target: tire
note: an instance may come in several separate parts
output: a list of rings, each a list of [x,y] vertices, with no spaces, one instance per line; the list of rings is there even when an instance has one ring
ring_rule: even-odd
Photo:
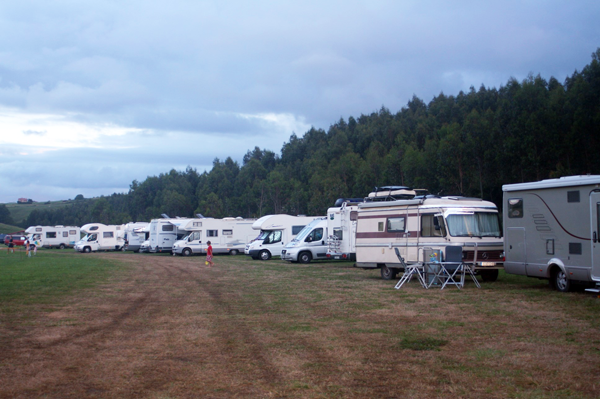
[[[480,270],[479,273],[483,282],[495,282],[498,278],[499,272],[496,268],[492,270]]]
[[[182,251],[182,255],[185,256],[189,256],[193,253],[192,252],[190,248],[184,248]]]
[[[64,248],[65,250],[65,244],[61,243],[59,246],[59,249],[63,250]]]
[[[259,254],[259,259],[265,261],[270,259],[271,257],[271,253],[267,250],[261,250]]]
[[[229,251],[229,254],[233,256],[235,256],[239,254],[239,251],[237,249],[233,249]]]
[[[556,290],[560,292],[569,292],[571,289],[571,283],[566,274],[562,269],[558,269],[553,273],[551,282]]]
[[[386,265],[382,265],[380,269],[382,279],[387,280],[391,280],[396,278],[398,271],[397,269],[388,268]]]
[[[312,256],[310,252],[301,252],[298,256],[298,262],[306,264],[310,263],[312,259]]]
[[[83,251],[85,253],[90,253],[91,251],[91,247],[85,247]]]

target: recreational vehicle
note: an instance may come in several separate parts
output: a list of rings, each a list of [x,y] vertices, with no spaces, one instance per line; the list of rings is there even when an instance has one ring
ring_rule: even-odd
[[[284,246],[289,242],[309,223],[318,218],[322,218],[322,216],[314,216],[310,217],[302,216],[293,216],[285,214],[278,214],[264,216],[254,222],[252,226],[253,230],[260,230],[258,237],[253,241],[246,245],[245,250],[245,254],[250,256],[254,259],[268,260],[275,256],[280,256]]]
[[[151,220],[149,227],[149,252],[153,253],[160,252],[172,252],[173,245],[176,241],[181,239],[188,233],[183,227],[192,219],[186,218],[161,218]]]
[[[181,228],[190,233],[174,243],[172,250],[173,254],[188,256],[194,254],[199,254],[206,253],[207,241],[211,241],[214,254],[226,254],[235,255],[244,251],[246,244],[256,237],[256,231],[251,227],[256,219],[247,219],[230,217],[221,219],[205,218],[191,219]]]
[[[58,248],[63,249],[67,247],[72,248],[76,242],[80,240],[80,228],[75,226],[65,226],[60,225],[56,226],[31,226],[25,230],[29,240],[35,243],[38,248]]]
[[[124,232],[125,246],[125,250],[132,251],[136,253],[140,251],[141,244],[146,240],[146,235],[148,230],[149,224],[148,222],[130,222],[125,225]]]
[[[303,230],[285,246],[281,253],[281,259],[286,261],[293,262],[310,263],[311,260],[327,259],[327,248],[326,239],[328,235],[327,218],[319,218],[314,220],[304,227]]]
[[[492,203],[479,199],[460,197],[440,197],[428,195],[401,200],[365,202],[358,205],[356,233],[356,266],[363,268],[380,268],[383,279],[393,279],[403,268],[395,252],[396,247],[407,264],[426,263],[423,250],[430,249],[443,254],[446,246],[463,246],[463,262],[471,264],[484,280],[496,280],[503,261],[503,242],[500,229],[497,207]]]
[[[600,293],[600,175],[589,175],[585,176],[572,176],[529,183],[509,184],[503,186],[503,219],[506,257],[505,272],[550,280],[551,286],[560,291],[569,291],[573,282],[595,283],[596,287],[589,290]]]
[[[328,248],[326,257],[333,259],[354,261],[356,258],[356,250],[355,246],[356,240],[356,230],[358,210],[358,204],[365,201],[362,199],[344,199],[342,198],[337,200],[335,206],[328,209],[327,214],[327,224],[328,236],[327,240]]]
[[[80,252],[84,252],[86,253],[98,251],[110,251],[123,250],[125,245],[124,234],[124,225],[106,225],[99,223],[90,223],[81,227],[81,231],[86,235],[79,241],[75,244],[74,249]]]

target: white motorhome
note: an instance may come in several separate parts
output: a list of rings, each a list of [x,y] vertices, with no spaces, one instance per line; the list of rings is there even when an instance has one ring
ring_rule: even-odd
[[[80,228],[76,226],[65,226],[60,225],[56,226],[31,226],[25,230],[27,237],[30,241],[35,243],[37,247],[50,248],[58,248],[63,249],[67,247],[73,247],[77,241],[81,238]]]
[[[112,251],[123,250],[125,245],[124,234],[124,225],[106,225],[99,223],[90,223],[81,227],[81,232],[86,234],[82,239],[75,244],[74,249],[80,252],[84,252],[86,253],[98,251]]]
[[[244,251],[246,244],[255,238],[257,233],[252,226],[256,219],[248,219],[228,217],[223,219],[205,218],[191,219],[180,228],[190,233],[174,243],[172,249],[173,254],[188,256],[194,254],[206,254],[207,241],[210,241],[213,248],[213,254],[225,254],[236,255]]]
[[[600,175],[562,177],[535,182],[503,185],[503,219],[506,257],[505,272],[549,280],[554,289],[565,292],[569,290],[573,282],[595,283],[597,287],[589,290],[600,293]]]
[[[260,230],[260,233],[255,240],[246,245],[245,254],[250,256],[254,259],[268,260],[275,256],[280,256],[284,246],[289,242],[309,223],[318,218],[323,218],[323,216],[295,216],[284,214],[276,214],[274,215],[267,215],[256,220],[252,226],[254,230]]]
[[[327,212],[327,226],[328,234],[327,241],[328,247],[326,256],[331,259],[356,261],[356,231],[358,211],[358,204],[364,202],[362,199],[338,199],[334,207],[329,208]]]
[[[407,264],[424,263],[424,249],[430,249],[444,253],[446,246],[463,246],[463,262],[471,264],[484,280],[491,281],[496,279],[503,262],[503,241],[501,235],[497,208],[493,203],[473,198],[424,196],[411,199],[362,203],[358,205],[356,240],[356,266],[363,268],[381,268],[382,279],[393,279],[402,268],[394,249],[397,248]]]
[[[125,250],[136,252],[139,252],[142,244],[146,239],[146,235],[149,230],[149,222],[130,222],[125,225],[124,232],[125,246]]]
[[[149,252],[153,253],[160,252],[172,252],[173,245],[176,241],[181,239],[188,233],[183,227],[192,219],[186,218],[160,218],[151,220],[149,227]]]
[[[281,259],[286,261],[293,262],[310,263],[311,260],[327,259],[327,252],[328,246],[325,239],[328,237],[327,218],[318,218],[311,222],[302,229],[295,238],[285,245],[281,253]]]

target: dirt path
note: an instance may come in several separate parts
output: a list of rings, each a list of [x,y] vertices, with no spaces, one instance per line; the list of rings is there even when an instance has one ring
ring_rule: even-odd
[[[284,268],[270,274],[240,257],[217,258],[222,267],[206,268],[201,257],[191,258],[118,254],[89,254],[128,263],[132,270],[124,277],[71,299],[69,303],[52,312],[40,311],[27,318],[14,318],[0,325],[3,346],[0,355],[0,398],[202,398],[437,397],[506,397],[527,391],[534,397],[553,397],[552,391],[579,393],[578,397],[593,397],[600,389],[591,379],[600,369],[598,350],[582,354],[580,341],[592,340],[596,330],[577,320],[545,310],[543,303],[523,303],[510,297],[500,307],[494,307],[494,292],[469,290],[459,293],[426,292],[411,288],[400,293],[357,272],[331,268],[326,273],[336,274],[336,283],[331,283],[317,265]],[[456,337],[451,347],[440,351],[417,351],[404,349],[398,343],[420,330],[434,337],[440,331]],[[550,327],[558,321],[570,323],[569,342],[558,336],[559,347],[550,346],[554,333]],[[475,301],[489,301],[491,307],[478,308],[461,301],[471,294]],[[300,271],[312,282],[299,288],[294,273]],[[396,302],[373,304],[375,297],[387,302],[386,296]],[[442,298],[449,304],[443,310],[438,306]],[[243,272],[250,266],[257,268],[255,274]],[[513,310],[523,318],[508,316]],[[439,344],[425,339],[424,344]]]

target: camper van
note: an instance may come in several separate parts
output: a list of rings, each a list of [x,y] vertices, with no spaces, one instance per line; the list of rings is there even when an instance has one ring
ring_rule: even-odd
[[[72,248],[76,242],[80,240],[80,228],[75,226],[65,226],[60,225],[56,226],[31,226],[26,229],[26,235],[30,242],[34,242],[38,248],[58,248],[63,249],[67,247]]]
[[[125,246],[125,250],[132,251],[136,253],[139,252],[142,244],[146,239],[147,232],[149,231],[149,222],[130,222],[125,225],[124,232]]]
[[[86,253],[98,251],[112,251],[123,250],[125,245],[124,234],[124,225],[106,225],[99,223],[90,223],[81,227],[81,232],[86,234],[82,239],[75,244],[74,249],[80,252],[84,252]]]
[[[356,266],[367,269],[372,268],[379,268],[383,279],[393,279],[403,268],[395,252],[396,247],[407,264],[425,263],[424,250],[431,249],[443,255],[446,246],[463,246],[463,261],[472,264],[477,273],[486,281],[492,281],[496,279],[503,262],[503,242],[500,229],[497,207],[493,203],[474,198],[456,197],[440,197],[429,195],[400,200],[364,202],[358,205],[356,233]]]
[[[205,254],[207,246],[206,242],[210,241],[213,248],[213,254],[225,254],[236,255],[244,251],[246,244],[256,237],[257,233],[252,227],[256,219],[248,219],[228,217],[221,219],[207,218],[191,219],[184,225],[181,228],[190,233],[174,243],[172,250],[173,254],[188,256],[194,254]]]
[[[192,219],[186,218],[161,218],[151,220],[149,227],[149,252],[153,253],[160,252],[172,252],[173,245],[177,240],[181,240],[188,232],[183,227]]]
[[[319,218],[314,220],[304,227],[295,238],[285,245],[281,253],[281,259],[290,262],[310,263],[311,260],[327,259],[327,245],[326,240],[328,235],[327,218]]]
[[[285,244],[289,242],[309,223],[318,218],[323,218],[323,216],[314,216],[310,217],[302,216],[295,216],[284,214],[277,214],[264,216],[254,222],[252,226],[254,230],[259,230],[260,232],[257,238],[245,246],[245,254],[250,256],[254,259],[268,260],[275,256],[280,256]]]
[[[328,209],[327,214],[327,226],[328,234],[327,242],[328,246],[327,253],[327,257],[332,259],[353,261],[356,260],[356,250],[355,246],[356,240],[356,231],[358,211],[358,204],[365,201],[362,199],[344,199],[342,198],[337,200],[335,206]]]
[[[579,282],[597,285],[589,291],[600,292],[600,175],[589,175],[585,176],[572,176],[529,183],[509,184],[503,186],[503,218],[506,258],[505,272],[550,280],[551,285],[556,289],[563,292],[569,291],[573,283]]]

